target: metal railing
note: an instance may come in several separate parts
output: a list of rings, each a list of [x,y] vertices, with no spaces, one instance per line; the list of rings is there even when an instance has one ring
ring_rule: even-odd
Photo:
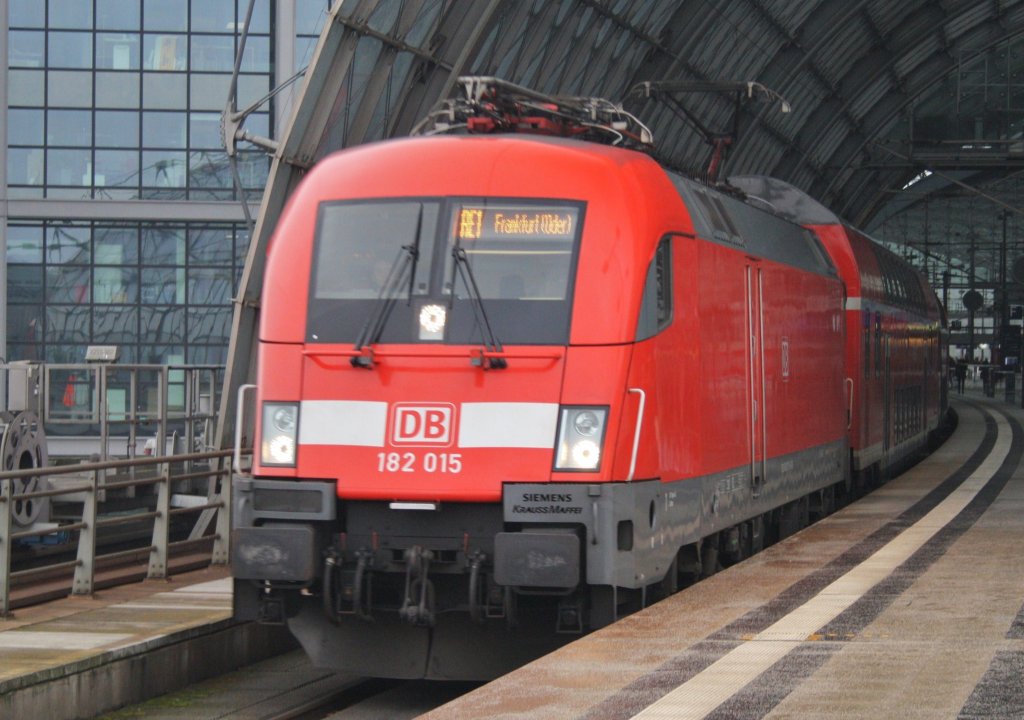
[[[165,578],[170,572],[169,558],[178,550],[193,549],[197,552],[208,552],[211,564],[227,564],[230,527],[230,475],[233,450],[223,450],[172,456],[148,457],[0,472],[0,616],[10,614],[12,585],[59,573],[66,579],[71,576],[71,594],[88,595],[94,591],[97,570],[119,562],[148,557],[147,578]],[[12,512],[16,504],[45,499],[83,506],[78,521],[45,524],[23,529],[15,525]],[[15,571],[12,566],[14,545],[34,539],[58,540],[67,545],[67,557],[73,549],[76,558]],[[97,539],[101,529],[140,521],[152,521],[150,544],[99,554]],[[126,514],[99,515],[100,498],[121,490],[136,499],[137,510]],[[191,496],[199,501],[183,507],[172,507],[172,492],[177,482],[193,485],[206,479],[207,497]],[[186,539],[172,540],[171,521],[175,516],[198,514],[192,531]],[[34,492],[15,493],[16,481],[33,477],[62,478],[61,482]]]
[[[6,401],[0,408],[10,411],[30,410],[38,415],[54,440],[60,441],[66,436],[93,437],[93,451],[101,461],[110,457],[141,454],[142,444],[156,440],[156,445],[145,449],[155,455],[210,450],[223,369],[212,365],[171,365],[102,363],[48,364],[29,362],[0,363],[0,389]]]
[[[104,461],[114,428],[126,435],[126,449],[129,456],[135,454],[138,443],[149,434],[166,442],[173,432],[179,434],[185,453],[209,449],[208,444],[218,398],[220,368],[215,366],[187,366],[88,364],[48,364],[43,366],[41,416],[46,427],[54,429],[86,425],[100,432],[100,459]],[[170,454],[159,441],[153,455]]]

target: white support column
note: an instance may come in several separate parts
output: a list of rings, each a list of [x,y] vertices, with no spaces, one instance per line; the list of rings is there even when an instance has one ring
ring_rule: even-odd
[[[221,506],[217,511],[215,529],[216,538],[213,542],[211,563],[215,565],[227,565],[230,561],[231,504],[231,496],[230,492],[232,467],[231,456],[211,462],[214,467],[226,470],[223,476],[211,476],[210,483],[211,502],[220,502]]]
[[[90,489],[86,491],[82,514],[82,527],[79,531],[77,558],[78,565],[75,570],[72,588],[72,595],[91,595],[94,590],[97,528],[99,484],[99,480],[101,471],[95,469],[92,473]]]
[[[152,541],[152,549],[146,578],[168,578],[168,562],[169,556],[171,495],[170,478],[170,463],[165,463],[160,466],[162,476],[162,480],[158,486],[156,510],[157,515],[154,521]]]
[[[10,613],[10,579],[12,556],[12,546],[11,535],[13,531],[12,513],[13,509],[13,481],[4,479],[0,484],[0,496],[2,500],[0,504],[0,617],[7,617]],[[1,5],[4,0],[0,0]]]
[[[295,0],[277,0],[273,29],[273,37],[275,68],[273,80],[273,87],[279,87],[296,72],[295,63]],[[274,126],[271,135],[274,139],[282,138],[282,132],[292,113],[297,86],[293,85],[277,96],[273,102],[274,108]]]

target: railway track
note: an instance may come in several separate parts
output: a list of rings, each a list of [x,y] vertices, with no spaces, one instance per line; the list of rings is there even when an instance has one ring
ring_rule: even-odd
[[[4,471],[0,511],[0,613],[76,593],[86,595],[100,589],[149,577],[158,578],[209,565],[212,557],[226,558],[228,530],[225,469],[217,464],[227,456],[223,451],[213,451],[168,457],[147,457]],[[14,514],[31,503],[41,507],[45,500],[48,511],[35,521]],[[45,484],[23,487],[27,477],[34,482],[45,475]]]
[[[400,720],[417,717],[477,687],[480,683],[451,683],[371,679],[314,668],[302,651],[297,650],[242,668],[234,672],[105,716],[109,720],[127,717],[144,720],[298,720],[364,720],[377,719]]]
[[[34,569],[31,576],[12,579],[10,602],[12,610],[26,607],[66,597],[72,592],[73,580],[73,570],[56,566],[44,566]],[[94,583],[95,591],[146,579],[150,548],[138,548],[136,553],[111,560],[98,559]],[[171,575],[207,567],[210,563],[210,552],[200,549],[169,557],[169,574]]]

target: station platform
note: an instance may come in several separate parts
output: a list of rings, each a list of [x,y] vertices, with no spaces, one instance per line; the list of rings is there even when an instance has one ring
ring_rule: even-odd
[[[74,596],[18,610],[9,618],[0,618],[0,718],[26,720],[90,718],[121,706],[142,701],[271,656],[295,645],[284,629],[232,621],[231,583],[227,567],[221,566],[176,575],[166,581],[148,580],[106,589],[92,596]]]
[[[747,718],[963,718],[1024,719],[1024,434],[1020,407],[969,392],[951,397],[960,422],[952,437],[933,455],[864,498],[753,557],[617,623],[589,635],[425,715],[429,720],[527,718],[582,718],[590,720],[710,718],[736,720]]]

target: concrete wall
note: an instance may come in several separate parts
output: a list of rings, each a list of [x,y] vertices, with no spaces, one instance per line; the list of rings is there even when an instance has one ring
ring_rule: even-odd
[[[225,620],[221,622],[153,639],[145,643],[109,652],[62,667],[49,669],[0,683],[0,718],[23,720],[84,720],[126,705],[138,703],[285,652],[297,646],[285,627],[259,625]]]

